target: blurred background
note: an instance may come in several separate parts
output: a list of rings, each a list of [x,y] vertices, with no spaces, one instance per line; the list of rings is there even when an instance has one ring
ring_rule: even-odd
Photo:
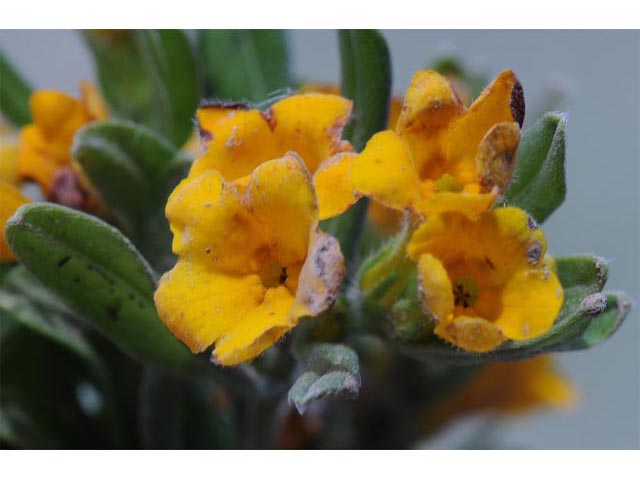
[[[393,65],[394,93],[402,95],[414,73],[444,54],[452,54],[462,59],[468,67],[492,76],[509,67],[516,72],[524,86],[529,123],[541,114],[550,92],[561,90],[566,93],[559,107],[569,112],[567,151],[568,194],[564,204],[544,225],[551,253],[558,256],[576,253],[595,253],[611,261],[607,290],[626,290],[634,300],[640,299],[640,73],[640,32],[615,31],[383,31],[389,43]],[[579,392],[580,401],[572,412],[542,412],[502,423],[494,436],[498,446],[505,448],[640,448],[640,341],[639,314],[636,306],[613,338],[592,350],[562,354],[557,357],[564,372],[571,378]],[[79,79],[95,80],[91,59],[78,34],[72,31],[0,31],[0,47],[35,88],[57,89],[76,95]],[[339,58],[335,31],[289,31],[290,51],[293,73],[303,80],[339,83]],[[470,431],[479,431],[479,427],[471,422],[463,422],[425,446],[448,448]]]

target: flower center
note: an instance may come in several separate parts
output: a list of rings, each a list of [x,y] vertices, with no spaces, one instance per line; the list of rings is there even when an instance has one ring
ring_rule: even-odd
[[[452,286],[454,297],[454,301],[455,305],[465,308],[473,307],[478,297],[478,285],[471,277],[467,276],[453,282]]]
[[[463,186],[459,183],[457,179],[448,173],[445,173],[437,180],[434,183],[437,191],[442,192],[451,192],[458,193],[463,190]]]
[[[262,283],[265,288],[275,288],[286,283],[287,277],[287,269],[278,262],[276,260],[270,259],[264,266],[260,273]]]

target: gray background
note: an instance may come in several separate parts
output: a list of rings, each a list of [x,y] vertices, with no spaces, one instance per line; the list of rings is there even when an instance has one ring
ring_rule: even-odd
[[[568,88],[569,96],[562,108],[570,111],[568,130],[568,193],[566,202],[544,225],[551,254],[596,253],[612,261],[608,289],[624,289],[636,300],[640,298],[639,278],[640,216],[639,183],[640,143],[640,36],[638,32],[606,31],[385,31],[392,55],[394,91],[401,94],[407,86],[413,73],[442,53],[457,53],[471,66],[484,69],[493,76],[503,69],[512,68],[523,82],[529,113],[536,113],[536,103],[542,100],[549,82],[563,83]],[[640,444],[640,360],[638,311],[636,307],[624,325],[610,341],[592,350],[558,355],[559,363],[581,392],[579,405],[571,413],[543,412],[501,425],[499,440],[503,446],[546,448],[638,448]],[[36,87],[60,89],[76,95],[78,80],[94,78],[90,58],[76,33],[68,31],[0,31],[0,47]],[[309,80],[339,82],[339,65],[336,36],[333,31],[295,31],[290,33],[292,66],[295,73]]]

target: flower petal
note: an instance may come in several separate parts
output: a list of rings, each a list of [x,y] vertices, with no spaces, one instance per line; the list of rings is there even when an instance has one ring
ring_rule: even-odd
[[[526,266],[531,267],[538,265],[542,260],[546,251],[546,241],[543,233],[524,211],[515,207],[498,208],[474,221],[458,213],[450,212],[437,215],[429,215],[423,224],[415,231],[407,248],[408,254],[416,262],[422,254],[428,252],[446,263],[457,258],[477,259],[490,262],[496,275],[500,278],[506,279],[513,272]]]
[[[258,275],[241,276],[221,274],[200,263],[183,260],[179,260],[173,269],[162,276],[154,297],[159,316],[175,336],[182,341],[195,353],[202,352],[223,336],[228,335],[240,326],[247,322],[250,315],[262,305],[265,295],[265,290]]]
[[[491,208],[496,198],[496,194],[492,193],[444,192],[438,192],[425,197],[416,203],[416,209],[421,212],[426,214],[433,213],[442,213],[452,211],[461,213],[472,219],[476,218],[485,213]]]
[[[503,271],[505,275],[525,266],[534,267],[540,264],[544,258],[547,246],[544,234],[537,224],[531,219],[525,211],[515,207],[507,207],[494,210],[490,216],[482,217],[479,226],[476,247],[491,259],[497,269]]]
[[[405,143],[395,132],[387,130],[376,134],[369,140],[365,148],[352,162],[350,173],[351,180],[357,189],[364,194],[369,195],[389,207],[402,210],[414,204],[420,197],[420,185],[418,175],[414,165],[411,153]]]
[[[343,153],[321,163],[313,177],[314,186],[317,194],[320,211],[319,212],[319,219],[322,220],[334,217],[342,213],[359,200],[361,196],[356,190],[349,178],[349,171],[351,162],[355,155],[351,153]]]
[[[4,181],[11,184],[17,184],[20,180],[18,160],[18,146],[17,137],[5,130],[4,125],[0,119],[0,181]]]
[[[401,115],[397,123],[396,132],[405,140],[412,155],[415,168],[420,178],[436,180],[451,170],[450,162],[446,155],[447,131],[452,122],[464,114],[465,108],[459,99],[446,78],[433,70],[418,71],[414,76],[411,84],[406,92]]]
[[[480,143],[476,157],[476,166],[480,179],[481,186],[488,192],[495,188],[500,194],[505,191],[511,180],[515,164],[520,137],[520,130],[516,122],[503,122],[495,125],[490,129]]]
[[[452,322],[439,324],[434,331],[440,337],[465,350],[481,353],[493,350],[506,340],[498,326],[482,318],[463,316],[459,316],[454,318]]]
[[[405,94],[404,104],[397,125],[397,130],[401,135],[406,132],[420,133],[427,140],[431,138],[434,132],[448,125],[451,120],[464,113],[464,107],[458,98],[449,81],[434,70],[418,71],[412,79],[412,81]]]
[[[197,109],[197,120],[206,151],[204,155],[194,161],[189,176],[194,177],[205,171],[212,169],[218,170],[228,182],[250,174],[256,167],[265,161],[280,157],[284,152],[278,154],[269,122],[261,111],[248,108],[242,105],[230,105],[212,104]]]
[[[456,258],[460,256],[460,252],[469,251],[475,242],[473,223],[463,215],[452,213],[428,215],[424,221],[413,234],[407,248],[407,253],[413,261],[418,262],[421,256],[426,253],[430,253],[442,261],[447,261],[451,257]]]
[[[315,193],[309,173],[299,156],[290,152],[280,159],[265,162],[254,170],[245,195],[245,201],[255,216],[264,226],[270,237],[272,253],[279,263],[285,266],[303,261],[307,254],[311,226],[317,225],[318,217],[318,208]]]
[[[297,316],[310,315],[317,315],[331,306],[337,297],[345,272],[344,258],[340,249],[339,242],[333,237],[323,232],[313,232],[307,257],[300,273],[296,296]]]
[[[439,323],[448,323],[451,319],[454,308],[454,299],[451,282],[444,266],[438,259],[427,253],[420,257],[417,268],[419,277],[418,278],[420,292],[425,305],[434,318]]]
[[[464,115],[453,121],[449,127],[447,134],[446,146],[447,158],[454,163],[474,162],[480,143],[487,133],[495,124],[505,122],[516,122],[521,126],[524,116],[524,99],[521,85],[515,74],[510,69],[501,73],[483,92],[480,96],[471,106]]]
[[[30,98],[30,104],[34,123],[42,133],[43,137],[48,140],[55,139],[64,139],[70,148],[72,138],[76,131],[89,120],[85,112],[83,104],[79,101],[65,94],[55,91],[43,91],[34,92]]]
[[[342,132],[351,114],[352,105],[351,101],[337,95],[313,93],[298,95],[293,95],[275,103],[266,114],[272,123],[277,146],[280,156],[288,151],[294,151],[302,158],[309,171],[314,172],[323,160],[343,151],[348,151],[352,149],[350,144],[341,140]]]
[[[273,289],[268,289],[262,303],[256,308],[248,312],[238,323],[231,332],[223,337],[216,343],[216,347],[212,354],[212,362],[223,365],[234,365],[254,358],[276,342],[297,324],[297,318],[293,316],[291,311],[294,303],[293,295],[284,286]]]
[[[85,111],[85,115],[91,120],[99,120],[106,119],[109,115],[109,110],[104,100],[94,85],[90,83],[82,81],[80,85],[82,96],[82,102]]]
[[[236,273],[257,273],[261,266],[260,261],[261,251],[268,246],[266,237],[261,227],[241,203],[235,187],[225,182],[220,174],[212,169],[197,177],[184,179],[172,193],[167,203],[166,212],[174,237],[172,247],[175,254],[186,257],[195,262],[201,262],[223,272]]]
[[[31,202],[31,200],[24,196],[18,188],[6,182],[0,180],[0,261],[14,261],[16,258],[7,243],[5,235],[5,226],[7,221],[21,205]]]
[[[41,186],[44,191],[48,193],[52,185],[56,172],[61,166],[65,166],[69,160],[66,155],[66,149],[60,147],[55,143],[48,143],[42,136],[39,130],[35,125],[31,124],[26,126],[21,129],[18,155],[18,166],[21,177],[34,180]]]
[[[502,329],[505,336],[512,340],[525,340],[536,337],[548,331],[554,322],[562,306],[564,297],[562,287],[556,275],[544,265],[538,268],[524,268],[515,273],[506,284],[502,292],[502,311],[494,323]]]

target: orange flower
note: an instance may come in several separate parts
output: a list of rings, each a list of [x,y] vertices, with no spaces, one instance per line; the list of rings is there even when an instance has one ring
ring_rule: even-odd
[[[179,257],[176,266],[162,277],[155,295],[155,301],[160,317],[170,330],[195,353],[201,352],[215,342],[212,359],[219,364],[232,365],[252,359],[296,326],[300,317],[319,314],[331,305],[335,299],[344,273],[343,259],[337,240],[318,230],[318,204],[309,173],[301,159],[296,154],[288,153],[283,158],[268,161],[257,166],[243,186],[225,182],[220,173],[210,169],[182,181],[169,198],[166,211],[174,237],[173,250]]]
[[[538,408],[567,408],[576,403],[576,393],[570,382],[557,370],[551,355],[541,355],[527,360],[495,363],[485,366],[466,383],[451,395],[426,412],[426,422],[432,428],[445,424],[457,416],[478,413],[496,413],[502,415],[522,414]]]
[[[415,231],[407,248],[410,258],[418,263],[419,287],[424,304],[437,324],[435,333],[451,343],[468,351],[481,352],[491,351],[507,340],[527,340],[543,334],[552,326],[561,308],[564,296],[562,287],[555,273],[553,260],[545,256],[547,242],[542,232],[523,210],[511,207],[495,209],[474,221],[459,213],[433,214]]]
[[[521,86],[514,73],[508,70],[500,74],[467,111],[446,78],[433,70],[417,72],[406,94],[402,112],[395,129],[378,133],[371,138],[362,153],[353,160],[350,172],[351,180],[358,190],[389,207],[400,210],[408,208],[421,213],[434,213],[450,211],[459,211],[470,217],[477,217],[491,208],[497,196],[503,193],[511,180],[524,112],[524,100]]]
[[[82,96],[81,100],[77,100],[63,93],[55,91],[38,91],[32,94],[30,101],[33,119],[33,123],[21,128],[18,161],[19,172],[22,178],[36,181],[50,200],[59,203],[78,208],[85,208],[89,205],[97,202],[89,183],[72,160],[70,152],[75,132],[89,122],[106,118],[108,113],[105,105],[96,89],[92,85],[82,82],[81,86]]]

